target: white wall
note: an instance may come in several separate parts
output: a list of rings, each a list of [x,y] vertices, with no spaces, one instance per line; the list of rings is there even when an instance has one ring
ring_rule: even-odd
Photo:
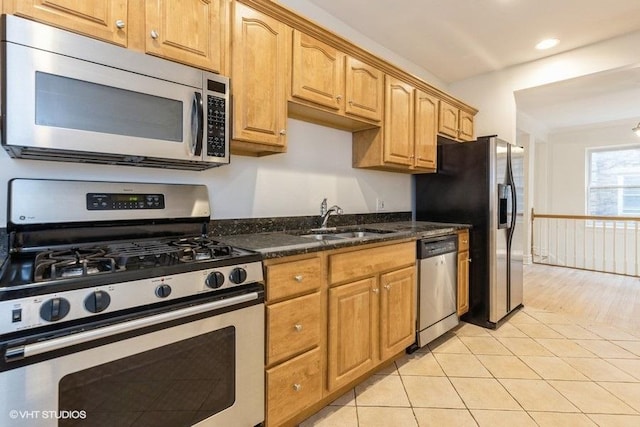
[[[94,165],[13,159],[0,149],[0,227],[6,227],[7,181],[12,178],[38,178],[182,183],[204,184],[208,186],[215,219],[308,215],[318,215],[322,198],[327,197],[330,204],[339,204],[348,214],[375,212],[376,198],[382,198],[385,202],[385,211],[411,211],[411,177],[404,174],[356,169],[351,168],[351,133],[290,119],[288,123],[289,149],[287,153],[258,158],[237,156],[232,156],[231,164],[201,172],[180,171],[135,167]],[[55,195],[51,195],[54,204]]]

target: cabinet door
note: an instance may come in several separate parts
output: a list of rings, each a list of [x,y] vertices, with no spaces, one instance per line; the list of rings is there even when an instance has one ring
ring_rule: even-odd
[[[414,151],[414,88],[410,85],[387,75],[386,80],[385,114],[384,133],[384,162],[409,166],[413,165]]]
[[[222,19],[226,2],[222,0],[146,0],[146,23],[145,44],[147,53],[163,57],[190,65],[221,73],[222,55],[225,51]]]
[[[436,169],[437,131],[438,109],[438,101],[436,98],[416,89],[415,100],[415,168]]]
[[[290,29],[284,24],[268,16],[255,11],[238,2],[234,2],[235,10],[233,34],[232,61],[233,124],[233,139],[280,147],[286,146],[286,123],[287,115],[286,86],[288,79],[287,43],[290,39]]]
[[[469,253],[468,251],[464,251],[458,253],[458,270],[457,285],[458,289],[457,302],[457,314],[460,316],[468,312],[469,308]]]
[[[381,275],[380,298],[380,354],[381,360],[385,360],[399,353],[415,341],[415,321],[416,301],[415,296],[416,282],[415,265],[402,269]]]
[[[378,292],[376,277],[366,279],[329,289],[328,385],[328,389],[332,391],[346,384],[372,369],[377,361],[378,313]]]
[[[460,110],[459,117],[459,139],[463,141],[472,141],[474,138],[474,116],[464,111]]]
[[[439,111],[438,132],[444,135],[457,139],[458,137],[458,130],[459,110],[455,107],[445,101],[440,100],[439,105]]]
[[[384,74],[379,70],[354,58],[347,56],[345,70],[345,93],[346,99],[345,110],[346,114],[353,115],[376,121],[382,121],[384,81]]]
[[[93,1],[71,0],[20,0],[15,2],[15,14],[28,17],[49,24],[123,46],[127,46],[127,0],[111,0]]]
[[[296,30],[293,34],[292,96],[319,104],[339,111],[344,103],[343,97],[344,75],[343,70],[344,54],[332,47]]]

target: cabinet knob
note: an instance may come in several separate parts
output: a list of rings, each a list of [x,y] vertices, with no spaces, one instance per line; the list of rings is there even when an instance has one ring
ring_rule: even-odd
[[[118,29],[122,29],[125,28],[125,22],[122,20],[117,20],[115,23],[115,24]]]
[[[151,30],[150,35],[152,39],[157,39],[159,37],[159,33],[155,30]]]
[[[388,285],[384,285],[384,287],[388,292],[391,288],[391,285],[387,284]]]
[[[297,392],[301,391],[302,389],[302,385],[297,383],[293,384],[293,390]]]
[[[337,95],[336,98],[336,100],[340,101],[342,98],[342,96],[341,95]]]
[[[286,135],[286,131],[285,129],[281,129],[279,133],[281,134],[279,135]]]
[[[301,275],[298,275],[294,276],[295,281],[300,283],[301,282],[303,281],[303,276]]]
[[[295,323],[294,328],[297,332],[301,332],[303,330],[303,326],[300,324],[296,324]]]
[[[378,288],[374,288],[371,290],[375,293],[378,293],[379,291],[379,289]]]
[[[353,101],[350,100],[348,103],[350,104],[348,105],[353,105]]]
[[[472,259],[470,258],[466,261],[469,263],[473,262],[472,261]]]

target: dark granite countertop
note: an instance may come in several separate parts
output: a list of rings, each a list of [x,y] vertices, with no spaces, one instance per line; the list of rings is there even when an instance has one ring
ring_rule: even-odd
[[[339,231],[360,230],[382,231],[380,235],[343,239],[321,240],[300,236],[309,230],[297,230],[214,236],[215,239],[227,244],[261,253],[265,259],[282,257],[333,249],[401,239],[416,239],[441,236],[455,233],[459,229],[471,228],[469,225],[461,224],[439,223],[415,221],[400,221],[396,222],[373,223],[339,227]]]

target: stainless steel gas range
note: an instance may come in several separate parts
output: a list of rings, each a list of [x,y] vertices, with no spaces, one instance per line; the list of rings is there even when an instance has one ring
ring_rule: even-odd
[[[14,179],[9,183],[9,259],[3,264],[0,277],[0,396],[0,426],[253,426],[264,421],[264,297],[261,255],[217,243],[206,236],[206,226],[211,216],[206,186]]]

